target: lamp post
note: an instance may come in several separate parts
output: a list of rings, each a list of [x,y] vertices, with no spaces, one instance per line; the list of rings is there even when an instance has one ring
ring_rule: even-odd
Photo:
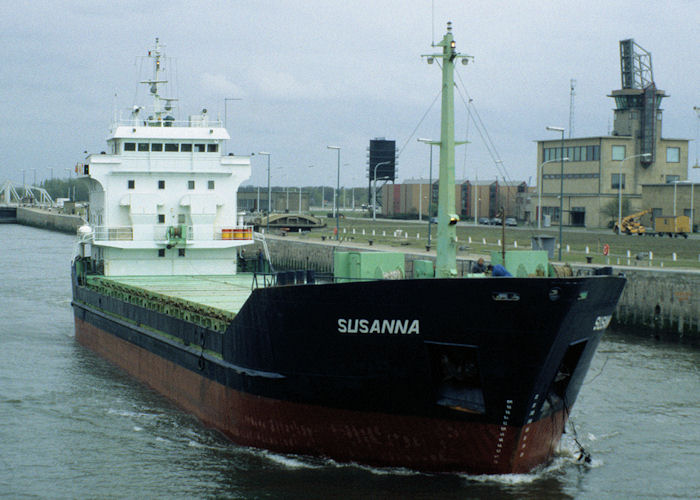
[[[563,244],[562,239],[563,231],[563,189],[564,167],[564,134],[565,130],[563,127],[547,126],[546,129],[550,131],[561,132],[561,147],[560,156],[561,160],[560,179],[560,201],[559,224],[559,245],[558,260],[562,262],[562,248]]]
[[[429,250],[431,243],[431,235],[432,213],[432,185],[433,145],[439,145],[441,141],[436,141],[424,138],[418,138],[417,141],[430,145],[429,176],[429,183],[428,206],[428,215],[429,219],[428,224],[428,239],[427,246]]]
[[[538,230],[541,229],[541,218],[542,214],[541,197],[542,193],[543,173],[543,168],[545,164],[550,163],[558,160],[554,159],[552,160],[548,160],[542,163],[540,167],[540,175],[538,181]],[[562,159],[565,161],[569,161],[569,157]]]
[[[224,126],[224,127],[228,133],[227,124],[227,106],[229,101],[238,101],[243,100],[240,98],[224,98],[225,107]],[[228,148],[225,149],[228,150]]]
[[[327,149],[337,150],[337,186],[336,191],[334,194],[334,208],[336,220],[336,240],[339,240],[339,216],[338,203],[339,199],[340,161],[340,152],[341,148],[337,146],[332,146],[328,145]]]
[[[620,168],[618,180],[618,190],[619,194],[618,207],[618,221],[617,230],[618,234],[620,234],[622,230],[621,224],[622,214],[622,183],[621,179],[624,162],[629,159],[640,157],[648,157],[652,155],[649,153],[645,153],[641,154],[633,155],[623,158],[620,164]],[[674,216],[675,214],[675,206],[674,208]]]
[[[268,198],[268,206],[266,224],[266,232],[269,233],[269,219],[271,212],[271,196],[270,173],[270,159],[271,153],[267,152],[258,152],[259,155],[267,156],[267,176]]]
[[[376,201],[377,179],[377,168],[380,166],[391,163],[391,161],[385,161],[376,164],[374,168],[373,176],[374,182],[373,197],[372,201],[373,209],[373,220],[376,221]]]

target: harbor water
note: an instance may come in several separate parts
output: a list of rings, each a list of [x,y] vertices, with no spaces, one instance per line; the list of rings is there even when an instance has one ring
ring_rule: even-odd
[[[72,236],[6,223],[0,229],[0,498],[461,498],[565,499],[570,498],[698,498],[700,483],[700,349],[608,332],[599,348],[577,402],[558,457],[553,463],[531,474],[498,476],[432,475],[406,470],[380,469],[297,456],[281,455],[234,445],[106,361],[80,346],[74,339],[69,266],[74,244]],[[590,462],[582,461],[576,440],[590,455]]]

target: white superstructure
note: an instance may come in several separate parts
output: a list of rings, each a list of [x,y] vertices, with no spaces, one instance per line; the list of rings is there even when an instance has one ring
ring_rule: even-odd
[[[90,155],[79,173],[89,178],[90,194],[89,213],[90,243],[85,250],[106,276],[147,275],[198,275],[235,274],[237,247],[252,243],[252,227],[245,227],[237,216],[237,191],[240,184],[251,175],[250,156],[223,155],[225,142],[230,137],[221,122],[209,119],[205,110],[183,122],[176,121],[171,114],[173,100],[161,97],[158,88],[166,82],[161,77],[163,57],[156,38],[156,48],[148,53],[154,64],[153,78],[143,82],[149,86],[154,101],[151,111],[135,106],[128,120],[115,120],[107,139],[108,151]]]

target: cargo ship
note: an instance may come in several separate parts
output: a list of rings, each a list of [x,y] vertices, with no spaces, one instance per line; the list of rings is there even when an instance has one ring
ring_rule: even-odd
[[[416,261],[412,275],[407,277],[402,253],[335,251],[334,275],[322,281],[312,270],[238,273],[237,254],[259,236],[237,215],[236,189],[250,174],[250,157],[223,153],[228,134],[224,126],[203,112],[179,123],[171,113],[173,101],[162,96],[164,55],[158,41],[149,55],[153,63],[153,76],[145,81],[154,103],[151,111],[138,107],[111,126],[107,152],[90,155],[80,169],[90,188],[89,224],[80,229],[72,273],[76,341],[112,362],[238,444],[280,452],[383,467],[403,467],[419,471],[491,474],[527,472],[552,459],[584,378],[624,286],[626,278],[609,274],[557,277],[543,252],[507,252],[501,262],[513,277],[457,276],[454,183],[453,73],[455,62],[469,58],[457,52],[450,25],[429,60],[442,62],[442,90],[437,261]]]

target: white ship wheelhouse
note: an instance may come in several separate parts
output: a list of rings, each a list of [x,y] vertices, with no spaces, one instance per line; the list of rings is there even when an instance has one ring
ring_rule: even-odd
[[[86,251],[106,276],[149,275],[218,275],[235,273],[237,248],[252,243],[253,235],[252,227],[243,225],[237,216],[237,192],[240,184],[250,176],[250,156],[223,155],[229,135],[220,121],[210,119],[205,110],[185,121],[178,121],[171,115],[173,99],[163,99],[158,90],[166,81],[161,79],[163,57],[156,39],[156,48],[148,53],[154,64],[154,77],[141,83],[149,84],[153,100],[153,109],[145,119],[142,107],[134,107],[128,119],[115,119],[107,139],[108,152],[89,155],[81,173],[89,179],[89,224],[91,228],[91,241]]]

